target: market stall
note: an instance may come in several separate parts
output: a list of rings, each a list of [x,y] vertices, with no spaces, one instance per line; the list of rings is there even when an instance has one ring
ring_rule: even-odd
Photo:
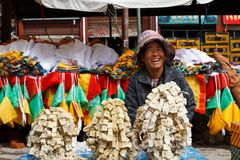
[[[1,45],[3,51],[13,49],[11,48],[24,50],[25,52],[20,52],[10,51],[6,54],[1,54],[2,60],[1,62],[2,66],[1,74],[2,76],[1,81],[2,87],[1,92],[3,96],[0,113],[2,123],[9,126],[14,127],[14,122],[23,126],[26,124],[34,122],[44,109],[60,107],[71,114],[75,123],[83,122],[83,126],[87,126],[93,120],[94,114],[98,111],[97,106],[100,106],[102,102],[110,97],[124,100],[127,87],[128,78],[137,70],[139,66],[134,66],[134,52],[130,50],[125,51],[119,58],[112,63],[101,61],[97,65],[90,60],[84,61],[85,57],[84,52],[91,51],[87,54],[98,54],[92,50],[91,46],[85,46],[77,39],[63,44],[57,48],[46,42],[41,46],[38,41],[29,40],[25,43],[19,43],[20,39],[9,44]],[[212,115],[209,124],[210,133],[215,134],[225,129],[230,129],[231,122],[238,121],[239,115],[239,109],[234,102],[229,87],[228,77],[217,63],[205,53],[198,50],[190,49],[177,49],[175,59],[172,65],[178,70],[187,76],[186,78],[193,89],[197,105],[195,112],[202,114]],[[44,54],[53,55],[53,60],[48,61],[41,57],[37,58],[44,50]],[[81,59],[74,59],[74,54],[78,51],[82,52]],[[31,57],[33,51],[35,57]],[[100,53],[104,52],[100,48]],[[206,102],[210,99],[210,103]],[[223,113],[223,117],[219,116]],[[25,47],[30,45],[32,47]]]
[[[81,43],[77,39],[65,46],[61,46],[58,48],[48,43],[41,44],[41,43],[28,44],[24,46],[33,45],[23,53],[34,57],[39,52],[39,63],[34,63],[38,60],[33,58],[31,65],[38,68],[28,70],[23,72],[17,64],[3,66],[8,68],[2,74],[9,77],[2,79],[2,91],[3,96],[2,103],[7,104],[9,110],[5,110],[1,117],[3,123],[12,126],[16,123],[22,124],[36,120],[44,108],[61,107],[72,115],[75,123],[83,120],[85,127],[89,124],[97,111],[97,107],[101,102],[109,97],[124,99],[124,92],[127,87],[127,78],[138,69],[132,66],[134,55],[133,51],[127,51],[121,57],[110,64],[94,62],[90,64],[85,63],[91,61],[89,56],[94,52],[87,46],[81,47]],[[183,65],[175,63],[176,67],[188,75],[189,82],[194,89],[198,84],[198,88],[194,91],[197,102],[197,106],[196,113],[205,114],[208,110],[210,116],[213,112],[212,120],[209,122],[209,126],[213,128],[212,132],[216,133],[225,128],[229,130],[231,122],[239,118],[238,114],[239,110],[231,97],[228,86],[229,86],[226,74],[221,72],[211,77],[205,77],[204,73],[210,75],[212,70],[216,65],[204,65],[205,62],[196,68],[200,70],[190,67],[183,68]],[[68,58],[75,60],[74,55],[74,50],[71,52],[70,50],[75,48],[77,50],[81,48],[82,54],[81,59],[77,59],[77,64],[74,62],[59,61],[53,57]],[[219,107],[224,116],[223,124],[216,124],[213,118],[218,118],[222,120],[219,116]],[[47,63],[46,56],[40,54],[45,54],[51,58],[51,62]],[[206,107],[206,99],[209,99],[213,102]],[[17,96],[11,100],[11,95],[15,90]],[[9,67],[13,68],[13,74],[7,72]],[[18,56],[8,61],[19,60]],[[223,97],[219,90],[223,91],[225,98]],[[202,68],[211,66],[206,71]],[[24,50],[21,44],[19,49]],[[205,89],[214,86],[211,90]],[[38,64],[44,66],[42,69]],[[72,53],[70,56],[65,53]],[[76,70],[81,72],[76,74]],[[54,72],[48,72],[52,70],[52,67]],[[222,102],[228,99],[228,102]],[[102,6],[99,8],[107,8]],[[9,49],[4,48],[8,52]],[[207,78],[208,82],[204,82]],[[84,54],[89,51],[89,54]],[[15,100],[17,98],[22,100]],[[38,77],[32,77],[33,75]]]

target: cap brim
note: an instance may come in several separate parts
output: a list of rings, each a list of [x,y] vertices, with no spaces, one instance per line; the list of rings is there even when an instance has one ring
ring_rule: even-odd
[[[144,45],[149,43],[149,42],[157,40],[162,43],[166,43],[166,41],[165,40],[158,37],[152,37],[148,39],[147,39],[138,45],[135,52],[136,52],[136,55],[138,55],[140,51],[140,50]]]

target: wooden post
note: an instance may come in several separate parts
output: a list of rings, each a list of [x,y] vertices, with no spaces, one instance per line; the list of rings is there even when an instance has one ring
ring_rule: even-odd
[[[85,39],[86,45],[89,41],[89,37],[88,28],[88,18],[85,17]],[[83,25],[83,27],[84,27],[84,26]]]
[[[81,16],[79,23],[79,37],[82,42],[83,42],[83,18]]]
[[[218,15],[218,22],[216,26],[216,32],[224,32],[224,27],[223,20],[223,16],[222,15]]]
[[[143,16],[143,30],[142,31],[148,30],[151,29],[151,23],[150,25],[151,17],[152,16]]]
[[[111,40],[112,37],[112,20],[110,16],[108,17],[109,19],[109,34]]]
[[[17,36],[21,38],[21,37],[25,37],[26,35],[25,34],[24,27],[22,19],[18,19],[17,24]]]
[[[129,30],[128,32],[129,23],[129,19],[128,8],[124,8],[123,10],[122,19],[122,33],[123,47],[124,49],[128,49],[129,47],[129,43],[128,34]]]

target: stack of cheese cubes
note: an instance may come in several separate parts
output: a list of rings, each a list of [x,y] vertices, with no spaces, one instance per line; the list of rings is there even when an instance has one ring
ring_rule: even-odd
[[[133,139],[134,145],[137,149],[142,149],[146,151],[150,159],[167,160],[178,160],[182,149],[187,145],[191,145],[191,125],[187,116],[187,111],[185,107],[186,101],[178,85],[174,82],[170,82],[165,84],[162,84],[152,90],[152,92],[148,95],[144,105],[138,108],[135,122],[133,128],[134,135]]]
[[[66,160],[72,159],[71,160],[83,159],[76,156],[77,155],[73,152],[72,141],[74,137],[78,136],[79,130],[75,125],[72,117],[70,113],[67,113],[64,109],[60,108],[52,108],[50,110],[45,108],[40,115],[32,124],[32,129],[30,132],[28,139],[28,146],[31,147],[29,153],[34,155],[39,158],[45,160],[49,159],[53,160],[57,159]]]

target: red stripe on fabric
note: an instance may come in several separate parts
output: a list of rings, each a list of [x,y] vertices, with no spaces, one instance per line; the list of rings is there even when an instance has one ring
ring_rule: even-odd
[[[42,91],[44,92],[53,85],[55,85],[61,83],[62,79],[62,73],[58,72],[52,72],[48,74],[41,79],[43,79],[42,82],[43,82],[42,85]]]
[[[208,99],[212,98],[215,94],[215,77],[214,76],[210,76],[208,79],[207,87],[206,94],[206,98]]]
[[[88,88],[88,93],[87,97],[88,101],[92,100],[93,98],[100,94],[101,94],[101,90],[100,85],[97,80],[96,77],[96,75],[95,74],[91,74],[90,79],[89,85]]]
[[[227,87],[229,83],[228,81],[227,83],[227,78],[225,74],[223,73],[219,73],[220,83],[221,81],[221,88],[220,86],[221,90]]]
[[[1,90],[4,85],[3,81],[2,80],[1,78],[0,81],[0,88]]]
[[[65,91],[69,91],[72,85],[72,79],[71,74],[72,74],[74,73],[67,72],[63,73],[59,72],[52,72],[50,73],[45,76],[43,76],[42,85],[42,91],[44,92],[49,88],[53,86],[58,85],[63,81],[64,81],[64,83]]]
[[[121,80],[121,88],[122,88],[124,92],[126,92],[128,87],[128,79],[125,79]]]
[[[117,80],[116,80],[112,78],[110,78],[109,81],[108,92],[108,96],[111,96],[117,94]]]
[[[67,72],[66,73],[65,72],[63,76],[65,76],[64,79],[65,79],[64,83],[65,91],[68,92],[71,88],[73,84],[73,81],[74,81],[77,79],[75,79],[77,75],[75,73]],[[75,74],[72,76],[71,75],[71,74]],[[74,79],[72,81],[72,77]]]
[[[10,85],[13,86],[16,82],[16,77],[18,76],[9,76],[7,77]]]
[[[32,97],[38,93],[38,88],[37,90],[38,85],[37,87],[39,80],[38,79],[40,78],[38,78],[27,76],[26,79],[26,87],[28,91],[30,99],[32,99]]]
[[[200,105],[195,111],[201,114],[205,114],[206,112],[206,85],[205,76],[201,74],[197,74],[196,77],[198,79],[200,86]]]
[[[102,90],[107,88],[107,82],[108,76],[106,75],[99,75],[99,79],[100,87]]]
[[[221,90],[222,89],[221,85],[221,81],[220,74],[216,74],[218,75],[215,75],[216,81],[216,88],[217,90]]]

